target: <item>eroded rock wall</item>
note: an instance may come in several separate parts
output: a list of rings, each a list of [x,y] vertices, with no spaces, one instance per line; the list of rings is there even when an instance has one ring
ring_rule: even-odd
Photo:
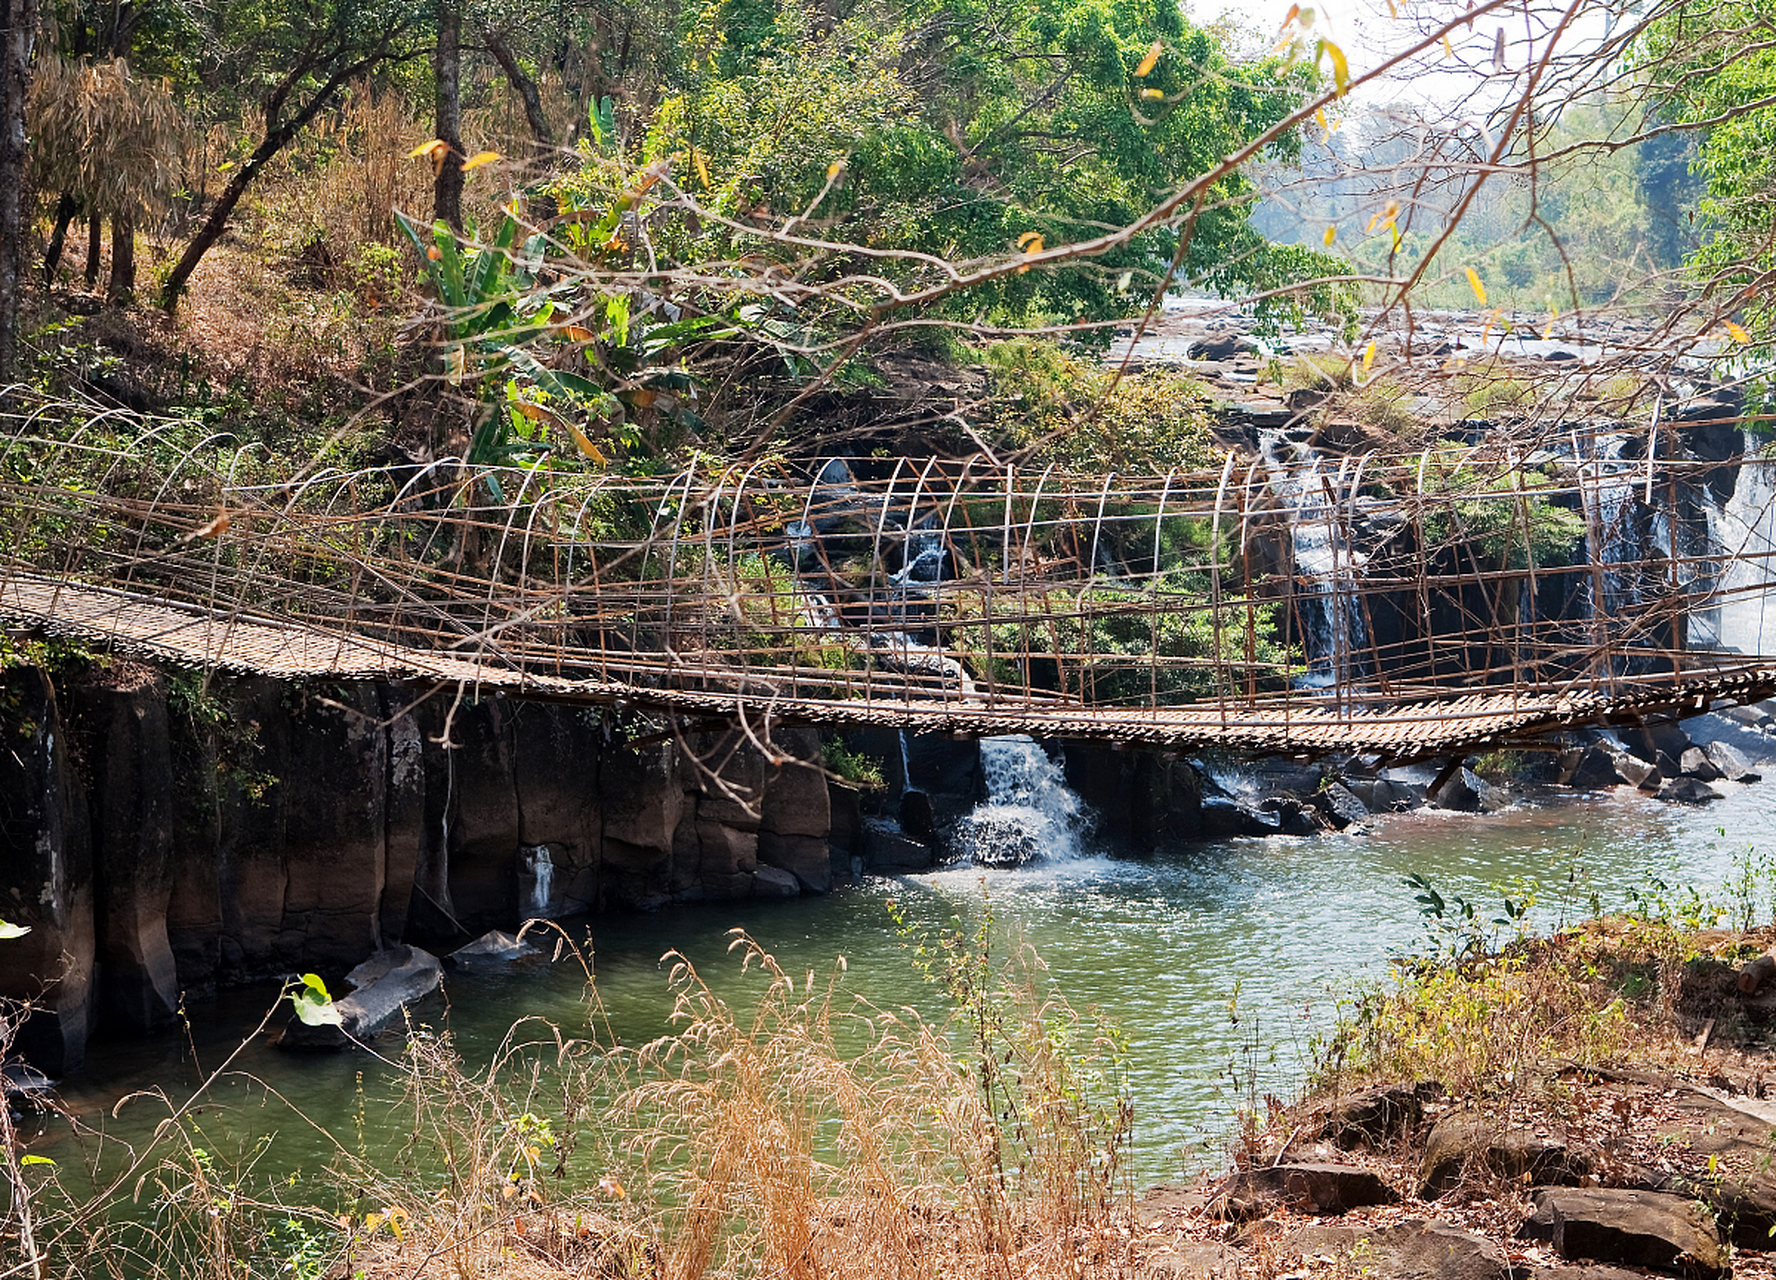
[[[475,701],[393,685],[305,684],[166,673],[119,662],[62,676],[29,667],[6,672],[0,695],[0,918],[31,927],[25,937],[0,944],[0,995],[39,1001],[20,1038],[27,1055],[55,1073],[77,1067],[89,1033],[145,1031],[172,1021],[182,999],[235,983],[303,971],[339,975],[378,948],[409,940],[444,947],[527,918],[828,889],[831,814],[814,732],[778,730],[768,752],[742,731],[675,737],[646,722],[590,710],[495,699]]]

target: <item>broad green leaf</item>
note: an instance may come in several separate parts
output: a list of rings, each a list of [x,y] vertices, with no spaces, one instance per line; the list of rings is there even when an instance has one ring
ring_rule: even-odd
[[[0,939],[12,939],[24,936],[30,932],[30,927],[17,925],[0,920]]]
[[[43,1165],[53,1167],[57,1162],[52,1158],[40,1155],[28,1154],[21,1157],[20,1162],[21,1166]]]
[[[331,1025],[341,1025],[343,1019],[334,1004],[323,981],[314,973],[300,975],[299,984],[292,992],[291,998],[295,1013],[300,1021],[308,1026]]]

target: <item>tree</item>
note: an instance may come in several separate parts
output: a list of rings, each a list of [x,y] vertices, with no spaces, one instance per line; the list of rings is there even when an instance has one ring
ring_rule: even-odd
[[[186,125],[166,85],[136,79],[123,57],[96,64],[71,64],[54,57],[40,59],[31,90],[32,168],[38,190],[63,192],[62,200],[82,206],[93,216],[110,216],[113,228],[113,262],[108,294],[113,303],[125,302],[134,291],[134,223],[139,212],[163,209],[181,179]]]
[[[26,103],[30,77],[29,67],[39,20],[37,0],[0,0],[0,386],[11,378],[16,345],[16,327],[24,270],[26,233],[29,225],[28,164],[26,121]]]
[[[220,237],[241,197],[269,162],[354,81],[391,62],[415,56],[417,51],[402,42],[415,26],[415,12],[398,4],[361,4],[353,0],[292,0],[284,4],[259,5],[244,1],[220,6],[209,38],[231,54],[223,71],[243,93],[261,86],[262,137],[247,159],[237,167],[167,279],[159,303],[171,313],[200,259]]]

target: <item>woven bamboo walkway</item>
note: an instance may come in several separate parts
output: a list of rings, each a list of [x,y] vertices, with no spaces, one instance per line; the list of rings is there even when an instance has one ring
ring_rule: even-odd
[[[0,623],[77,640],[149,661],[270,678],[409,682],[421,687],[457,686],[472,694],[653,711],[709,719],[883,728],[973,736],[1021,734],[1154,746],[1186,752],[1217,750],[1244,755],[1372,754],[1396,762],[1543,741],[1554,731],[1582,725],[1639,723],[1648,718],[1686,716],[1776,695],[1776,667],[1738,667],[1663,679],[1619,680],[1616,689],[1537,693],[1508,689],[1362,705],[1297,695],[1178,708],[1118,709],[1033,701],[1020,705],[961,695],[939,698],[880,690],[869,700],[795,696],[768,673],[727,689],[694,689],[556,676],[515,669],[496,660],[443,654],[290,624],[203,612],[126,593],[16,574],[0,582]]]

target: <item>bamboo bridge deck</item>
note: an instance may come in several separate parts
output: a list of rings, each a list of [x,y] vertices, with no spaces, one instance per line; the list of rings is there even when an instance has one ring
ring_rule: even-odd
[[[1357,753],[1397,761],[1548,742],[1562,729],[1684,716],[1776,695],[1776,616],[1763,628],[1776,540],[1772,477],[1776,463],[1686,455],[1681,438],[1577,432],[1393,457],[1323,458],[1278,436],[1257,456],[1160,476],[1085,476],[933,460],[751,466],[649,477],[475,470],[454,459],[271,479],[253,477],[251,450],[180,438],[180,423],[98,434],[68,440],[19,430],[0,442],[0,625],[173,665],[289,680],[396,681],[433,689],[656,712],[679,722],[798,723],[982,736],[1019,733],[1252,756]]]
[[[67,638],[160,664],[288,680],[387,681],[460,688],[475,697],[504,696],[717,719],[897,729],[968,736],[1023,734],[1153,746],[1187,752],[1217,750],[1243,755],[1371,754],[1389,760],[1409,760],[1534,742],[1575,726],[1638,723],[1650,718],[1686,716],[1776,695],[1776,666],[1744,666],[1658,680],[1621,681],[1611,690],[1526,691],[1512,688],[1384,702],[1283,695],[1254,701],[1213,700],[1193,707],[1096,708],[1051,700],[993,700],[980,695],[931,698],[906,689],[850,699],[797,696],[772,676],[749,679],[730,689],[672,687],[558,676],[279,622],[230,617],[66,582],[16,575],[0,583],[0,624]]]

